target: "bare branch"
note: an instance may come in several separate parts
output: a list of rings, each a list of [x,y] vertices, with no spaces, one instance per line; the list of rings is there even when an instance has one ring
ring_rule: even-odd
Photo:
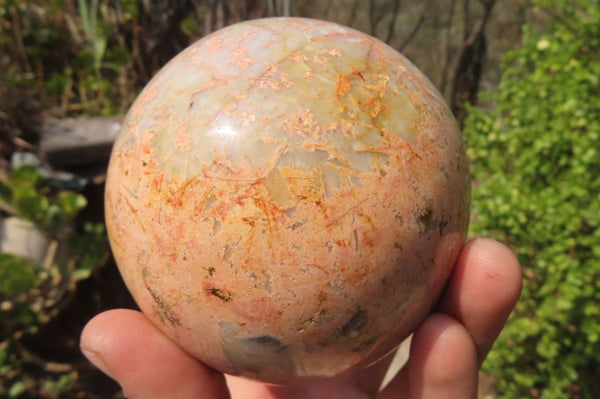
[[[566,13],[566,15],[562,15],[556,11],[553,7],[549,6],[542,6],[542,10],[546,13],[552,18],[566,27],[570,31],[576,35],[579,35],[579,29],[571,23],[572,20],[576,20],[571,13]]]
[[[288,17],[291,16],[291,0],[283,0],[283,15],[284,17]]]
[[[451,0],[450,11],[447,22],[446,29],[446,38],[444,64],[442,71],[440,82],[440,87],[443,92],[446,87],[449,73],[449,69],[451,61],[451,56],[452,36],[451,32],[453,24],[456,2],[456,0]]]
[[[470,10],[470,0],[463,0],[463,15],[462,13],[463,19],[463,23],[462,27],[463,35],[463,40],[467,40],[467,39],[469,35],[469,29],[471,25]]]
[[[268,10],[268,16],[271,17],[275,16],[275,0],[267,0]]]
[[[394,34],[396,23],[397,18],[400,4],[400,0],[394,0],[393,5],[392,14],[390,23],[385,41],[385,42],[389,44]]]
[[[375,34],[376,23],[375,18],[376,18],[375,13],[375,9],[374,0],[369,0],[368,4],[369,6],[369,21],[370,33],[373,37]]]
[[[465,46],[472,46],[476,39],[484,29],[491,15],[492,10],[497,0],[479,0],[484,6],[484,11],[483,15],[475,26],[473,30],[468,37],[465,43]]]
[[[210,0],[209,11],[205,18],[205,35],[224,27],[228,24],[229,20],[229,9],[226,3],[223,2],[223,0]]]
[[[385,15],[385,7],[382,7],[381,4],[376,4],[378,0],[369,0],[369,14],[370,34],[373,36],[377,36],[376,33],[377,27]]]
[[[479,83],[481,76],[481,68],[486,50],[486,43],[484,29],[489,19],[496,0],[479,0],[484,7],[483,15],[477,22],[453,59],[452,66],[449,70],[449,76],[453,77],[449,84],[449,89],[445,91],[445,96],[450,106],[458,121],[461,126],[466,114],[464,107],[465,102],[470,101],[474,102],[476,100]]]
[[[23,38],[19,14],[16,7],[11,7],[10,11],[11,11],[13,22],[12,26],[13,28],[13,36],[15,44],[15,49],[17,54],[20,59],[21,64],[25,72],[31,72],[32,68],[26,53]]]
[[[414,38],[420,29],[426,19],[425,15],[429,7],[431,0],[427,0],[424,4],[424,6],[421,12],[418,20],[416,24],[403,41],[398,48],[401,53],[405,48]]]
[[[354,0],[350,9],[349,17],[347,22],[346,25],[348,26],[352,26],[354,23],[357,15],[359,0]]]

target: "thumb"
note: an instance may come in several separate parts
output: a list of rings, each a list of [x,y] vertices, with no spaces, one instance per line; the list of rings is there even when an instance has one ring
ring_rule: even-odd
[[[87,324],[82,332],[80,346],[83,353],[91,362],[120,384],[128,398],[171,399],[203,398],[220,399],[230,398],[223,374],[204,365],[181,349],[158,330],[142,313],[131,310],[120,309],[106,312],[98,315]]]

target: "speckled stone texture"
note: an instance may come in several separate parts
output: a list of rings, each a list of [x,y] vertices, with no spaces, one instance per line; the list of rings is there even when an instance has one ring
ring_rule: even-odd
[[[275,383],[289,383],[330,376],[368,365],[393,349],[419,324],[437,300],[462,245],[467,230],[469,184],[466,160],[456,123],[434,86],[404,57],[372,37],[332,23],[305,19],[264,19],[242,23],[223,29],[193,44],[165,66],[147,86],[129,111],[112,153],[106,189],[106,217],[112,248],[124,279],[144,313],[183,348],[217,370]]]

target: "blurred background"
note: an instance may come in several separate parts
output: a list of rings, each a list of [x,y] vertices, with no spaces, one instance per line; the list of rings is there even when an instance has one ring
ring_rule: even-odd
[[[600,398],[600,0],[53,0],[0,0],[0,398],[123,398],[117,385],[92,367],[79,352],[78,339],[83,326],[94,315],[109,308],[136,307],[121,280],[108,248],[103,221],[103,186],[110,149],[123,116],[141,89],[161,66],[190,43],[218,29],[243,20],[271,16],[300,16],[334,21],[376,36],[411,59],[441,91],[461,126],[471,162],[473,185],[471,236],[486,235],[504,241],[515,250],[524,268],[524,290],[520,303],[483,367],[481,398]]]

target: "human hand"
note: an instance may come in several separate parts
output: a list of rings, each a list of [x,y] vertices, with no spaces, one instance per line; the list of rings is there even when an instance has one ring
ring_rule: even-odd
[[[296,399],[422,398],[475,398],[477,394],[478,370],[501,330],[520,295],[522,282],[519,264],[512,252],[504,245],[490,239],[475,239],[466,244],[460,255],[450,280],[437,307],[414,333],[407,363],[383,391],[379,392],[380,385],[391,360],[389,357],[352,375],[345,375],[304,385],[275,386],[222,374],[204,365],[181,349],[166,337],[140,312],[125,309],[107,311],[97,316],[86,325],[81,335],[81,349],[88,359],[104,372],[119,382],[128,398],[158,399],[165,398],[193,399],[197,398]]]

